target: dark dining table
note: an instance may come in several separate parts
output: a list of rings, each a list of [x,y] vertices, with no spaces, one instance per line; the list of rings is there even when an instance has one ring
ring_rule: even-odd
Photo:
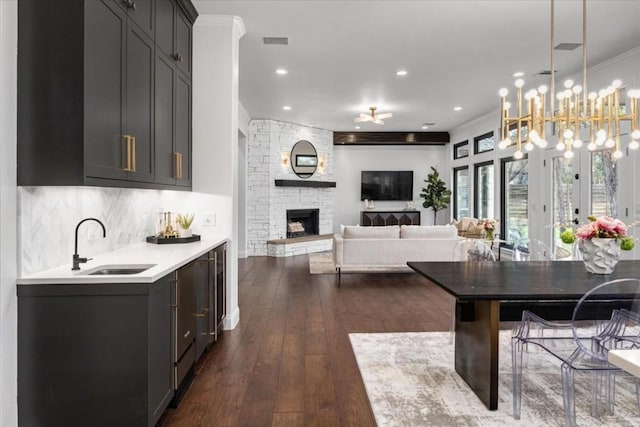
[[[498,350],[500,321],[516,321],[521,320],[522,310],[526,309],[550,320],[570,320],[577,302],[587,291],[604,282],[620,278],[640,278],[640,261],[623,260],[618,263],[613,273],[606,275],[595,275],[587,272],[582,261],[484,262],[407,262],[408,266],[442,288],[456,298],[455,323],[455,369],[487,407],[492,411],[498,408]],[[635,296],[617,294],[613,293],[602,298],[627,300]]]

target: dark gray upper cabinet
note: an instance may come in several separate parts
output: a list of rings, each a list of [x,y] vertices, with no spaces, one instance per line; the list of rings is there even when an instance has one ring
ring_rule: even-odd
[[[155,160],[156,170],[155,177],[156,183],[161,184],[190,187],[191,183],[191,83],[164,54],[160,53],[156,57],[155,106]]]
[[[153,10],[154,0],[114,0],[118,5],[124,9],[132,20],[149,36],[153,39],[154,31],[154,17]]]
[[[157,0],[156,9],[156,43],[160,50],[177,65],[180,70],[186,74],[189,79],[191,78],[192,50],[192,33],[193,11],[188,3],[172,0]]]
[[[180,166],[181,176],[188,178],[164,182],[156,177],[156,105],[156,72],[156,62],[159,40],[154,40],[165,0],[58,0],[20,0],[18,7],[18,185],[90,185],[147,188],[190,189],[191,105],[187,105],[188,117],[176,117],[171,111],[171,153],[175,151],[177,132],[188,135],[179,157],[190,165]],[[176,27],[174,14],[183,13],[190,26],[197,14],[188,0],[172,3],[171,29]],[[178,100],[178,83],[175,74],[172,91],[172,110]],[[167,62],[179,71],[179,63],[169,58]],[[190,81],[187,77],[189,92],[186,97],[191,102]]]

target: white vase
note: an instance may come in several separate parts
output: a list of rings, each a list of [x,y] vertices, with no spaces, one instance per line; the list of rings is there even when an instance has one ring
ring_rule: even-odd
[[[612,238],[594,238],[586,240],[580,240],[578,244],[583,257],[584,264],[587,271],[594,274],[608,274],[612,273],[619,259],[620,253],[620,247],[616,239]]]

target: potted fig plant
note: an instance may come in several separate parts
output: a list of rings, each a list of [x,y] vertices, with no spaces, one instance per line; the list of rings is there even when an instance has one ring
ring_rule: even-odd
[[[451,200],[451,190],[447,189],[445,182],[440,179],[438,171],[433,167],[431,167],[432,173],[428,174],[427,179],[423,181],[427,183],[426,187],[422,188],[422,192],[420,195],[424,200],[423,207],[433,209],[434,213],[434,225],[436,225],[437,212],[447,208]]]
[[[195,215],[193,214],[178,214],[176,218],[176,223],[178,224],[179,228],[178,232],[180,237],[191,237],[192,235],[191,225],[192,225]]]

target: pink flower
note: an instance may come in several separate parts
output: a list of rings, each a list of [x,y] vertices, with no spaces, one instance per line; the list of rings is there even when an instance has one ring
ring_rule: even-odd
[[[597,231],[598,231],[597,227],[596,222],[590,222],[590,223],[583,225],[576,230],[576,234],[578,238],[583,239],[590,239],[595,236],[597,235]]]
[[[616,226],[621,222],[608,216],[601,216],[596,219],[595,223],[598,229],[602,232],[609,234],[615,233]]]
[[[614,232],[619,236],[626,236],[627,230],[627,226],[619,220],[616,220],[617,223],[614,229]]]

